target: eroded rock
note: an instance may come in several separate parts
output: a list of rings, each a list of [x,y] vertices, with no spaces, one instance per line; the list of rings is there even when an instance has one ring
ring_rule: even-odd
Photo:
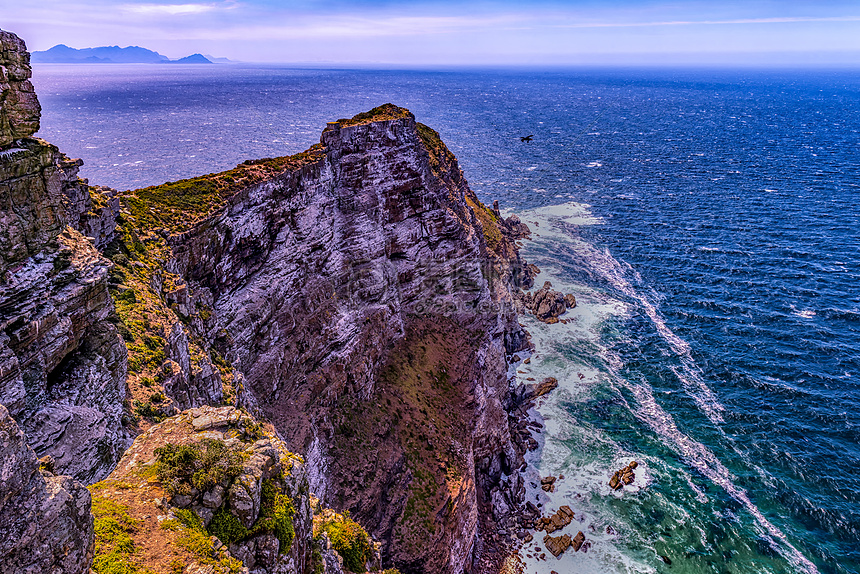
[[[550,281],[546,281],[542,288],[533,293],[529,292],[519,292],[519,299],[523,306],[534,314],[535,317],[541,321],[551,324],[559,322],[558,317],[564,313],[568,308],[572,308],[576,306],[576,302],[575,297],[571,294],[566,295],[553,289]]]
[[[31,75],[30,56],[23,41],[12,33],[0,29],[0,99],[0,150],[21,138],[27,138],[38,131],[41,109],[30,79]]]
[[[111,237],[116,200],[106,201],[102,215],[85,216],[92,211],[92,200],[87,183],[77,177],[80,160],[68,160],[55,146],[30,137],[38,128],[40,109],[30,81],[29,57],[22,41],[9,32],[0,31],[0,181],[0,400],[27,434],[29,444],[39,456],[52,455],[57,472],[72,475],[83,482],[92,482],[106,476],[130,441],[122,422],[122,405],[125,398],[126,350],[113,324],[114,309],[106,284],[111,264],[81,232],[93,233],[106,242]],[[98,234],[86,224],[100,218]]]
[[[0,524],[2,528],[0,539],[0,571],[18,574],[42,574],[48,572],[59,574],[88,574],[93,556],[94,536],[90,494],[82,484],[67,476],[56,476],[46,470],[41,471],[35,453],[27,446],[24,435],[4,406],[0,405],[0,494]]]

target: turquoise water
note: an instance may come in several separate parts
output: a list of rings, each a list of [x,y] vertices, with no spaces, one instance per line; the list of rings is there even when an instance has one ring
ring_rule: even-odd
[[[436,128],[455,153],[478,196],[520,213],[538,234],[524,249],[553,283],[577,294],[580,304],[567,325],[528,324],[539,346],[529,376],[553,374],[562,384],[535,413],[547,422],[544,444],[533,463],[542,471],[566,474],[548,505],[570,504],[591,543],[588,550],[545,562],[527,559],[529,572],[860,572],[860,495],[853,478],[860,463],[860,234],[858,196],[860,189],[860,73],[849,71],[607,70],[530,71],[472,70],[426,72],[319,70],[246,66],[158,69],[142,66],[36,66],[34,80],[44,108],[41,136],[88,163],[82,173],[96,183],[127,189],[231,167],[244,159],[296,153],[316,142],[326,121],[358,113],[386,101],[409,107],[420,120]],[[606,483],[613,472],[633,459],[644,463],[634,486],[613,494]],[[518,138],[533,133],[531,144]]]

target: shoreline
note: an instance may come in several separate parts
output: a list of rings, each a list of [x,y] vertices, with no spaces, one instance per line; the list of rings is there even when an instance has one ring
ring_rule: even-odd
[[[519,315],[520,322],[529,334],[532,349],[511,355],[508,372],[512,393],[550,378],[558,379],[558,386],[545,394],[534,398],[518,428],[527,428],[535,446],[525,453],[525,468],[520,474],[524,481],[526,510],[522,519],[530,522],[518,533],[517,544],[509,551],[502,573],[550,574],[555,571],[606,572],[607,560],[628,569],[633,566],[615,545],[619,538],[620,527],[611,525],[588,504],[588,493],[619,498],[645,488],[651,479],[647,464],[642,464],[641,458],[632,455],[615,457],[610,461],[595,462],[578,474],[566,473],[554,452],[554,443],[579,430],[574,420],[564,420],[559,403],[579,393],[585,393],[604,376],[598,368],[582,364],[573,370],[559,361],[549,341],[593,335],[603,316],[625,311],[607,302],[607,297],[584,285],[564,280],[556,269],[542,269],[535,277],[535,286],[529,292],[534,293],[548,280],[554,289],[575,295],[578,304],[558,316],[558,322],[541,321],[530,310],[522,310]],[[532,230],[532,235],[521,242],[520,253],[525,260],[534,264],[536,241],[562,232],[549,226],[549,217],[539,217],[536,209],[518,215]],[[600,224],[581,203],[556,206],[565,223],[575,225]],[[634,460],[639,461],[633,482],[616,490],[609,487],[612,471],[606,476],[605,468],[622,468]],[[556,514],[562,518],[570,511],[561,528],[549,527],[551,532],[536,529],[535,519],[547,521]],[[548,547],[549,538],[568,538],[573,545],[561,544],[564,548],[556,558]],[[644,564],[638,562],[633,569],[642,572],[655,571]],[[549,491],[543,486],[552,479]],[[584,536],[584,540],[577,540],[577,535]]]

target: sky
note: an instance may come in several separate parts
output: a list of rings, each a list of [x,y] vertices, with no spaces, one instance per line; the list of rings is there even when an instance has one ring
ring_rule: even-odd
[[[174,59],[196,52],[248,62],[375,64],[411,66],[453,65],[488,65],[689,64],[860,65],[860,0],[733,0],[713,1],[585,0],[516,2],[504,0],[431,0],[418,2],[378,0],[222,0],[207,2],[189,0],[0,0],[0,28],[14,32],[25,40],[30,50],[44,50],[61,43],[77,48],[111,45],[147,47]]]

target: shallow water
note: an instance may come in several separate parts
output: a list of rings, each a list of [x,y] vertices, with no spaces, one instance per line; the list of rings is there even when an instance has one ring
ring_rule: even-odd
[[[849,71],[606,70],[526,71],[484,70],[423,72],[290,69],[276,66],[154,67],[142,66],[36,66],[34,80],[44,108],[41,136],[87,162],[82,174],[96,183],[127,189],[229,168],[246,159],[299,152],[316,142],[326,121],[349,116],[388,101],[410,108],[421,121],[437,129],[459,159],[471,186],[485,202],[496,199],[531,223],[536,235],[524,251],[556,285],[578,296],[573,323],[549,326],[525,319],[539,346],[529,376],[557,376],[561,386],[537,409],[548,425],[536,464],[542,473],[566,474],[548,505],[570,504],[583,519],[575,523],[592,542],[588,551],[528,564],[531,572],[860,572],[860,495],[852,480],[860,460],[860,234],[860,125],[860,74]],[[632,459],[643,463],[635,488],[612,494],[607,483],[612,473]],[[533,133],[530,144],[518,138]]]

